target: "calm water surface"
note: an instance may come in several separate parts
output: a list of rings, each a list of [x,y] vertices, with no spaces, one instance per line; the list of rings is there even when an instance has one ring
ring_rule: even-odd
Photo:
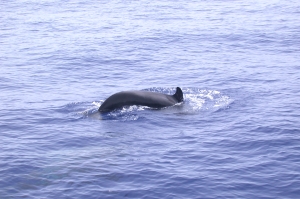
[[[0,174],[0,198],[256,198],[300,198],[300,58],[300,2],[295,0],[247,1],[232,0],[224,1],[116,1],[97,1],[14,0],[0,2]],[[184,102],[175,106],[159,110],[146,107],[132,106],[101,115],[97,110],[104,100],[112,94],[124,90],[145,90],[173,94],[179,85],[184,93]]]

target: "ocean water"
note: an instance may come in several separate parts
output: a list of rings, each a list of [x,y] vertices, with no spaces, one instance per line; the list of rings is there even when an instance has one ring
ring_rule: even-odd
[[[300,2],[295,0],[246,1],[234,0],[172,1],[168,0],[154,1],[123,1],[119,0],[105,1],[12,0],[0,2],[0,198],[186,198],[300,198]],[[97,110],[106,98],[117,92],[125,90],[145,90],[173,94],[177,85],[183,89],[184,103],[158,110],[147,107],[132,106],[101,115]]]

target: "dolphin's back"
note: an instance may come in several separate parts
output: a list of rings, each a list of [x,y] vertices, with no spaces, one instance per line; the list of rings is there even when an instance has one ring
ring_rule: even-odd
[[[103,104],[100,106],[99,111],[101,112],[105,112],[120,108],[124,106],[139,105],[146,106],[154,108],[161,108],[174,105],[175,104],[183,101],[183,97],[181,89],[178,86],[176,92],[174,95],[168,95],[160,93],[155,92],[143,91],[124,91],[114,94],[105,100]]]

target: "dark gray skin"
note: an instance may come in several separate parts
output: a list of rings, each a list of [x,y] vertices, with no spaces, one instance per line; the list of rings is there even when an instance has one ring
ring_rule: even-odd
[[[124,91],[114,94],[105,100],[103,104],[100,106],[99,111],[102,112],[107,112],[111,111],[115,109],[121,108],[124,106],[138,105],[151,107],[154,108],[161,108],[169,106],[172,106],[183,101],[183,95],[182,91],[178,86],[176,89],[176,93],[173,95],[168,95],[160,93],[155,92],[143,91]]]

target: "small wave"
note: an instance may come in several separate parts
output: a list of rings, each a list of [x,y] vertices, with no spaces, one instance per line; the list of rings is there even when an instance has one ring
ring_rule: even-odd
[[[214,90],[206,90],[194,88],[195,89],[187,89],[182,92],[187,93],[184,95],[185,101],[185,110],[192,112],[209,111],[213,112],[217,111],[221,109],[228,108],[229,106],[234,100],[229,97],[230,96],[223,95],[220,91]]]

